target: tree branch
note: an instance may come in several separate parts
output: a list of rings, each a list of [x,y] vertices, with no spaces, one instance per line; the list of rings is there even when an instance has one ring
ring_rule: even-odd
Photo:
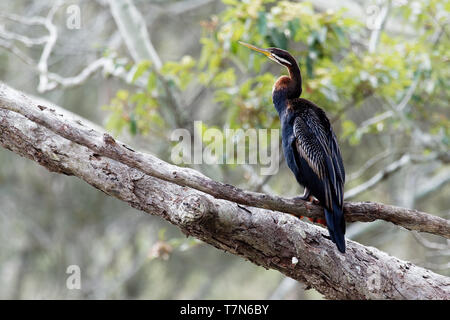
[[[450,182],[450,168],[446,168],[448,169],[443,170],[435,175],[436,176],[431,177],[421,185],[420,189],[417,191],[416,198],[421,199],[433,192],[440,189]]]
[[[374,187],[381,181],[386,179],[399,170],[407,165],[411,163],[418,163],[429,162],[437,159],[441,156],[438,152],[434,152],[429,155],[425,156],[420,155],[405,154],[399,159],[387,165],[381,170],[369,179],[363,183],[345,192],[345,200],[349,200],[366,191]]]
[[[179,167],[165,162],[149,154],[138,152],[123,144],[116,142],[109,134],[102,134],[78,123],[71,123],[53,109],[41,106],[3,84],[0,88],[0,108],[5,109],[19,113],[34,122],[49,129],[62,137],[88,148],[100,155],[105,156],[137,169],[149,175],[178,185],[195,189],[211,195],[216,198],[228,200],[244,205],[279,211],[295,215],[323,219],[323,208],[297,199],[289,199],[278,196],[243,190],[234,186],[215,181],[192,169]],[[450,221],[412,209],[402,208],[378,203],[364,202],[347,203],[343,204],[347,221],[362,221],[367,222],[382,219],[412,230],[433,233],[450,239]]]
[[[53,52],[58,36],[58,31],[53,21],[55,15],[57,11],[65,2],[61,0],[59,0],[54,3],[46,17],[37,16],[27,17],[5,13],[0,13],[0,18],[5,19],[28,26],[43,26],[49,34],[38,38],[31,38],[24,35],[9,31],[0,23],[0,46],[14,54],[24,62],[31,67],[32,71],[38,74],[39,78],[38,91],[42,93],[50,91],[59,87],[68,88],[74,87],[82,84],[89,78],[99,70],[101,70],[105,73],[121,78],[129,83],[132,81],[127,79],[131,77],[124,68],[115,66],[114,56],[102,57],[91,62],[76,75],[69,77],[64,77],[48,70],[48,61]],[[27,47],[39,46],[43,47],[38,64],[15,45],[15,41],[23,44]],[[115,50],[114,43],[108,47]]]
[[[249,192],[211,180],[192,169],[181,168],[168,164],[153,156],[135,151],[106,134],[102,134],[80,122],[71,120],[57,107],[42,106],[38,102],[0,83],[0,144],[12,151],[36,161],[51,171],[79,177],[107,194],[126,202],[135,208],[162,217],[178,227],[185,233],[196,237],[220,249],[242,256],[256,264],[277,270],[288,276],[316,289],[328,298],[419,299],[450,299],[450,279],[409,263],[390,256],[374,248],[370,248],[349,240],[346,255],[339,254],[332,242],[323,236],[327,234],[324,229],[280,212],[255,207],[250,205],[284,208],[288,212],[292,211],[309,213],[321,211],[319,207],[279,197]],[[412,210],[371,203],[346,203],[346,210],[351,218],[364,221],[366,215],[380,217],[395,215],[404,227],[421,221],[426,225],[435,225],[438,218],[443,226],[437,233],[448,234],[449,224],[447,220]],[[230,201],[219,199],[227,197]]]
[[[53,6],[50,10],[45,20],[44,25],[47,29],[49,34],[46,42],[42,51],[37,67],[40,73],[38,89],[39,92],[44,92],[52,89],[56,87],[56,83],[49,82],[48,75],[47,77],[48,69],[48,60],[55,44],[56,44],[58,33],[57,29],[52,20],[55,14],[58,9],[62,4],[62,0],[58,0]]]
[[[138,63],[144,60],[151,60],[154,64],[157,70],[161,69],[162,63],[157,53],[150,40],[144,19],[131,0],[110,0],[109,3],[113,17],[132,57],[134,61]]]
[[[163,64],[152,42],[149,34],[147,30],[144,18],[135,6],[132,0],[109,0],[109,3],[112,15],[124,40],[128,50],[136,64],[144,60],[150,60],[153,64],[152,69],[162,83],[168,100],[168,107],[177,127],[184,127],[183,112],[184,108],[181,104],[178,91],[169,86],[166,78],[160,72]]]
[[[391,4],[390,0],[387,0],[387,4],[381,8],[376,19],[374,29],[371,34],[371,36],[369,42],[369,47],[368,49],[370,53],[374,53],[376,50],[380,37],[381,33],[383,30],[386,24],[387,19],[390,11]]]

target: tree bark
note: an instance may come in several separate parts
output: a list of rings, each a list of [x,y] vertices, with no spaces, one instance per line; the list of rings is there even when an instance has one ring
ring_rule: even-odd
[[[56,106],[45,105],[0,83],[0,144],[10,150],[37,162],[51,171],[76,176],[108,194],[126,202],[133,207],[151,214],[160,216],[181,229],[185,234],[194,236],[218,248],[243,257],[258,265],[276,270],[313,288],[332,299],[450,299],[450,278],[443,276],[388,255],[372,247],[366,247],[354,241],[347,240],[347,254],[340,254],[331,241],[324,237],[328,234],[326,230],[279,211],[318,217],[323,215],[319,207],[279,197],[249,192],[211,180],[194,170],[171,165],[153,156],[135,151],[106,134],[100,133]],[[372,203],[346,203],[346,214],[350,220],[370,221],[374,217],[388,220],[414,230],[422,230],[416,223],[432,224],[424,231],[448,236],[449,221],[413,210]],[[437,227],[438,223],[443,223],[445,228]]]

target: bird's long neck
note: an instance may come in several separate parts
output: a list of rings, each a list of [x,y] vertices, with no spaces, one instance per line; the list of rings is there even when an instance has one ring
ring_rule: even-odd
[[[282,76],[278,79],[274,85],[273,90],[273,102],[277,110],[280,115],[287,107],[288,99],[293,99],[297,98],[301,95],[302,91],[302,80],[299,67],[296,62],[288,67],[289,72],[289,76]]]
[[[300,70],[298,65],[295,61],[295,63],[288,67],[290,81],[287,94],[289,99],[297,98],[301,95],[302,91],[302,80]]]

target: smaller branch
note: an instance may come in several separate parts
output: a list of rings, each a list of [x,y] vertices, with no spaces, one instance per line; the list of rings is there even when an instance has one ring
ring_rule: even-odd
[[[428,249],[437,250],[449,250],[450,248],[450,243],[444,244],[430,241],[426,239],[422,236],[416,232],[412,232],[412,234],[416,240],[418,242],[424,247]]]
[[[44,44],[48,41],[48,37],[46,36],[38,38],[29,38],[29,37],[6,30],[3,25],[0,25],[0,37],[6,40],[14,41],[18,41],[25,45],[26,47],[30,47]]]
[[[62,5],[62,1],[60,0],[55,3],[55,4],[51,9],[46,17],[44,25],[49,33],[47,41],[44,47],[40,58],[37,67],[40,73],[38,89],[39,92],[44,92],[52,89],[56,87],[56,83],[49,83],[47,74],[48,72],[48,60],[51,53],[57,40],[58,33],[56,27],[52,21],[55,14],[57,10]]]
[[[30,58],[25,54],[16,46],[13,43],[0,39],[0,47],[1,47],[9,51],[15,55],[21,60],[25,63],[29,65],[33,65],[33,62],[31,58]]]
[[[371,178],[365,182],[345,192],[345,199],[347,200],[351,199],[364,192],[372,188],[376,185],[381,181],[386,179],[394,173],[401,169],[403,167],[410,163],[426,162],[434,160],[438,158],[438,154],[436,153],[431,154],[431,155],[423,157],[415,156],[408,154],[403,155],[400,159],[393,162],[380,171]]]
[[[39,89],[42,92],[47,92],[55,89],[59,87],[68,88],[74,87],[82,84],[96,72],[101,69],[105,73],[113,75],[122,79],[128,83],[132,82],[128,80],[129,76],[124,68],[116,68],[113,63],[114,57],[103,57],[93,61],[83,69],[77,75],[70,77],[64,77],[56,73],[48,72],[44,75],[39,72],[41,72],[35,64],[34,61],[25,54],[17,47],[12,43],[0,39],[0,47],[1,47],[9,51],[20,59],[26,64],[32,67],[31,70],[44,77],[47,84]],[[137,83],[138,86],[145,87],[145,84]]]
[[[348,182],[356,179],[363,175],[366,171],[372,167],[377,163],[385,158],[391,154],[391,149],[390,151],[389,149],[376,155],[369,158],[357,171],[352,173],[346,178],[346,182]]]
[[[162,63],[156,51],[151,42],[146,26],[145,21],[131,0],[110,0],[109,3],[113,17],[120,31],[129,51],[135,62],[139,62],[143,60],[151,60],[154,64],[157,71],[162,67]]]
[[[109,70],[113,70],[114,68],[113,63],[111,58],[103,57],[92,62],[81,71],[78,75],[71,77],[66,78],[59,75],[55,73],[48,73],[47,78],[53,81],[53,85],[48,87],[45,91],[56,88],[57,86],[61,86],[65,88],[69,88],[72,87],[77,86],[83,83],[97,71],[102,69],[107,72]]]
[[[390,110],[377,115],[362,122],[357,131],[361,132],[365,132],[369,126],[376,124],[393,116],[394,114],[394,112]]]
[[[345,199],[348,200],[354,198],[358,195],[372,188],[376,185],[381,181],[388,178],[391,174],[403,167],[410,162],[410,155],[406,154],[396,161],[392,163],[376,174],[371,178],[365,182],[345,192]]]
[[[403,111],[412,97],[416,89],[419,82],[421,71],[422,70],[418,70],[413,81],[413,82],[407,90],[406,94],[404,96],[400,102],[395,106],[392,108],[398,113],[399,113]]]
[[[403,112],[405,108],[409,102],[418,85],[420,78],[421,71],[418,70],[411,85],[410,85],[405,94],[399,103],[395,105],[395,104],[390,101],[388,101],[389,106],[391,110],[386,111],[380,114],[374,116],[362,122],[360,126],[357,131],[361,133],[365,133],[369,127],[394,116],[396,116],[403,121],[403,124],[407,124],[411,125],[407,118],[405,116]]]
[[[0,18],[7,19],[19,23],[27,25],[40,25],[46,28],[49,34],[46,36],[38,38],[31,38],[18,34],[7,31],[1,24],[0,27],[0,47],[4,48],[14,54],[33,69],[39,76],[38,92],[47,92],[55,89],[59,87],[69,88],[80,85],[83,83],[97,71],[102,70],[106,73],[119,77],[130,83],[127,79],[128,75],[124,68],[115,68],[113,61],[114,57],[102,57],[92,62],[88,65],[77,75],[70,77],[64,77],[56,73],[48,72],[48,61],[57,40],[58,35],[56,27],[52,21],[57,10],[61,7],[64,1],[60,0],[55,3],[45,18],[37,16],[33,17],[24,17],[16,15],[0,13]],[[37,64],[17,47],[12,41],[18,41],[29,47],[37,45],[44,45],[38,64]],[[141,85],[145,88],[145,83]]]
[[[39,25],[44,26],[46,21],[47,20],[43,17],[38,16],[26,17],[14,14],[0,12],[0,18],[6,19],[15,22],[25,25],[33,26],[35,25]]]
[[[179,1],[171,4],[164,8],[164,11],[172,15],[177,15],[185,13],[189,11],[195,10],[199,8],[200,7],[204,6],[213,2],[215,0],[186,0],[184,1]]]
[[[385,26],[387,21],[387,17],[388,17],[391,5],[390,0],[387,0],[388,4],[382,7],[379,13],[375,22],[374,30],[372,31],[371,36],[369,42],[369,49],[368,49],[370,53],[374,53],[375,52],[378,45],[381,33]]]
[[[422,184],[420,189],[417,191],[416,196],[417,199],[421,199],[427,196],[431,193],[436,191],[440,189],[447,184],[450,183],[450,169],[448,169],[438,173],[435,176],[428,179]]]

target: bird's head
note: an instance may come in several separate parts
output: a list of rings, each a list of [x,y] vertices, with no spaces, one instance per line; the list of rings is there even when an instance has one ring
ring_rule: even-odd
[[[289,72],[289,77],[285,76],[281,76],[274,85],[273,90],[273,94],[284,92],[290,98],[296,98],[300,96],[302,92],[302,81],[299,67],[294,57],[288,52],[284,50],[277,48],[270,48],[264,49],[239,41],[239,43],[253,50],[261,53],[267,56],[271,60],[287,68]]]
[[[276,62],[281,65],[286,67],[289,69],[295,65],[297,65],[297,63],[293,57],[286,51],[282,49],[276,48],[271,48],[263,49],[241,41],[239,41],[240,44],[245,46],[253,50],[261,53],[265,55],[271,60]]]

